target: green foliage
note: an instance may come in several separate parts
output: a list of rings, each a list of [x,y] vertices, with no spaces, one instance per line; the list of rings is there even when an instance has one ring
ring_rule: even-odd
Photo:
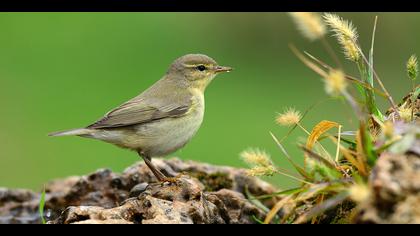
[[[366,126],[362,123],[361,122],[361,126],[359,130],[361,133],[361,145],[363,148],[364,153],[367,158],[367,164],[371,167],[373,167],[378,157],[378,155],[374,149],[374,144],[372,139],[371,134]]]
[[[46,193],[45,186],[41,194],[39,205],[38,210],[39,208],[39,215],[41,219],[42,224],[46,224],[46,219],[45,221],[44,215],[45,199]]]
[[[349,222],[347,216],[358,203],[365,201],[371,193],[367,183],[371,171],[382,152],[406,153],[413,145],[420,132],[417,127],[396,136],[393,121],[400,118],[392,98],[387,91],[374,68],[374,58],[373,51],[377,17],[375,21],[371,46],[368,60],[357,41],[357,34],[356,29],[351,22],[332,14],[324,14],[325,23],[331,28],[342,47],[345,55],[350,61],[354,62],[360,74],[359,78],[345,74],[342,67],[338,70],[343,74],[340,79],[340,73],[332,74],[335,69],[307,52],[301,54],[293,45],[291,48],[298,58],[308,67],[330,83],[327,92],[334,90],[340,93],[354,111],[359,123],[357,130],[341,132],[342,125],[336,122],[324,120],[315,125],[309,133],[302,123],[304,116],[299,119],[289,119],[294,126],[289,131],[285,137],[279,141],[274,134],[270,133],[276,144],[302,178],[300,187],[260,197],[264,199],[275,196],[281,197],[279,201],[268,213],[264,223],[319,223],[322,215],[328,212],[336,212],[345,208],[346,219],[332,218],[334,222]],[[301,167],[292,160],[282,143],[296,128],[300,128],[307,136],[306,146],[298,145],[303,151],[305,167]],[[378,106],[376,98],[376,94],[384,95],[392,107],[395,117],[391,118],[385,117]],[[417,59],[413,56],[407,64],[407,73],[413,81],[418,74]],[[350,82],[359,93],[360,97],[356,97],[345,84],[338,84]],[[410,100],[415,101],[420,93],[413,83],[413,92]],[[326,148],[328,139],[332,141],[334,148]],[[382,92],[374,89],[375,81],[380,85]],[[280,220],[274,218],[280,210],[283,214]],[[334,135],[330,134],[333,128],[338,128],[338,132]],[[330,153],[334,150],[336,154],[334,161]],[[277,117],[285,121],[287,117],[285,113],[282,117]],[[299,15],[294,15],[294,20],[299,21]],[[286,122],[277,122],[281,125],[286,126]],[[414,111],[414,103],[413,101],[410,107]],[[301,23],[308,22],[306,17]],[[326,46],[327,51],[332,47]],[[332,59],[338,58],[332,55]],[[378,148],[376,144],[382,144]]]

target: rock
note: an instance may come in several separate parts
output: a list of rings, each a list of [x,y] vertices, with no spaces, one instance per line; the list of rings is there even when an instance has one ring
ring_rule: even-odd
[[[146,190],[149,185],[148,183],[141,183],[136,185],[130,190],[129,197],[135,197],[139,195]]]
[[[413,92],[411,92],[403,98],[399,104],[397,104],[397,109],[402,110],[409,108],[413,108],[413,115],[414,120],[418,121],[420,117],[420,94],[418,94],[416,98],[413,99]],[[391,108],[389,108],[386,113],[386,114],[390,120],[395,121],[405,121]],[[416,85],[415,91],[417,91],[420,89],[420,85]],[[413,104],[413,100],[415,100],[414,102]]]
[[[229,221],[226,223],[243,224],[253,222],[252,216],[256,216],[257,218],[261,219],[263,215],[258,208],[257,208],[248,201],[244,201],[244,197],[241,193],[226,189],[222,189],[218,191],[211,193],[214,197],[209,200],[216,205],[219,209],[223,209],[224,214],[226,214],[225,219]]]
[[[37,202],[39,202],[37,194],[32,192],[28,190],[11,190],[3,188],[0,188],[0,224],[15,223],[25,223],[23,224],[32,223],[39,223],[39,216],[33,213],[38,210]]]
[[[228,167],[222,167],[190,161],[182,161],[178,159],[153,159],[154,163],[166,174],[174,176],[183,173],[176,184],[159,184],[146,165],[141,162],[133,165],[125,170],[122,174],[117,174],[107,169],[102,169],[86,176],[72,177],[62,180],[55,180],[46,185],[46,199],[44,216],[50,224],[93,224],[98,223],[109,224],[122,223],[146,224],[167,223],[176,224],[243,223],[255,223],[254,217],[261,219],[266,215],[263,211],[252,204],[246,199],[245,194],[246,189],[254,196],[269,194],[274,192],[275,188],[269,184],[257,178],[247,176],[244,170]],[[0,189],[0,223],[41,223],[38,210],[40,194],[25,190],[14,190]],[[264,202],[270,208],[276,200],[272,199]]]
[[[412,152],[407,153],[403,155],[399,155],[385,152],[379,158],[373,170],[369,181],[371,190],[373,196],[366,202],[361,204],[358,211],[359,212],[355,218],[355,223],[394,223],[403,224],[411,223],[420,224],[420,197],[420,156]]]
[[[401,137],[400,141],[394,144],[381,154],[371,172],[369,179],[369,187],[371,195],[366,201],[362,202],[356,207],[353,219],[353,223],[397,224],[420,224],[420,183],[420,141],[419,137],[420,131],[420,94],[415,97],[413,102],[413,93],[411,92],[396,106],[399,111],[409,108],[413,108],[413,121],[408,121],[399,116],[391,107],[386,114],[388,119],[393,121],[393,135]],[[420,89],[417,85],[416,90]]]

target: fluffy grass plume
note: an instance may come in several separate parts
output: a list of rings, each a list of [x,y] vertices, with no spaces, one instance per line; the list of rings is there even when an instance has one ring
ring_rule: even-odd
[[[326,27],[322,20],[321,16],[317,13],[311,12],[291,12],[293,13],[289,13],[292,18],[296,24],[298,28],[303,35],[305,37],[311,41],[314,41],[324,36],[326,32]]]
[[[270,157],[266,152],[259,149],[249,149],[244,151],[243,151],[240,155],[244,162],[250,166],[252,168],[247,170],[247,174],[251,176],[261,176],[266,175],[270,176],[274,174],[276,170],[276,169],[273,164]]]
[[[271,159],[269,155],[266,152],[259,149],[255,149],[251,148],[247,150],[242,152],[240,155],[242,158],[248,165],[253,166],[267,166],[272,165]]]
[[[332,96],[337,96],[343,93],[347,86],[347,83],[345,78],[345,74],[340,70],[331,70],[328,75],[325,79],[325,89],[327,93],[328,94]]]
[[[331,29],[337,39],[339,43],[342,47],[345,55],[347,59],[355,62],[359,60],[361,56],[356,42],[358,37],[357,30],[352,23],[352,22],[345,20],[337,15],[329,13],[324,13],[323,17],[326,23]]]
[[[301,113],[293,108],[288,108],[285,112],[278,114],[277,118],[276,116],[276,121],[279,125],[286,126],[291,126],[297,124],[298,124],[302,117]]]

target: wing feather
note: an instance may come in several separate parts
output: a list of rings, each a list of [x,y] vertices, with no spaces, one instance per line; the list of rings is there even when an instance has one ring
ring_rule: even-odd
[[[157,104],[163,104],[169,100],[171,100],[166,98],[160,101],[153,98],[153,102],[148,102],[144,100],[140,99],[135,99],[123,104],[115,109],[107,113],[104,117],[92,124],[87,127],[88,128],[100,129],[101,128],[112,128],[128,126],[132,125],[145,123],[160,119],[168,118],[177,117],[181,116],[188,112],[192,104],[190,99],[180,102],[173,102],[169,104],[162,106]]]

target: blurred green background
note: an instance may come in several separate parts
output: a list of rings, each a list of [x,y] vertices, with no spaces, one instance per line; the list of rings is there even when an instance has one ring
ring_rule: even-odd
[[[98,141],[74,137],[47,138],[48,132],[86,126],[96,120],[109,110],[141,92],[161,77],[174,59],[188,53],[204,53],[216,59],[220,64],[234,67],[235,71],[218,77],[207,90],[205,120],[196,137],[184,148],[171,156],[223,165],[246,167],[239,158],[239,152],[249,147],[259,147],[269,152],[275,163],[284,168],[291,168],[279,151],[269,135],[269,130],[281,138],[289,129],[275,125],[275,114],[291,106],[303,111],[316,102],[327,98],[320,78],[297,60],[288,47],[292,42],[299,48],[310,52],[326,61],[331,62],[319,42],[309,42],[302,37],[287,14],[283,13],[0,13],[0,20],[0,180],[0,186],[39,189],[47,181],[54,178],[85,174],[104,167],[119,171],[140,159],[135,153]],[[375,51],[375,67],[388,88],[398,102],[410,88],[410,83],[405,75],[405,62],[412,53],[420,52],[418,25],[420,21],[420,14],[412,13],[344,13],[340,15],[353,21],[358,28],[361,44],[365,51],[369,48],[374,16],[379,15]],[[322,119],[336,120],[346,125],[343,130],[352,130],[350,109],[337,100],[331,100],[323,103],[310,112],[303,122],[308,130]],[[297,130],[284,144],[294,159],[300,161],[302,156],[296,145],[296,141],[305,134]],[[297,184],[286,177],[265,178],[283,188]],[[343,59],[347,73],[357,75],[353,65]],[[341,52],[334,39],[329,38],[336,51]],[[382,108],[387,108],[386,102],[380,98]]]

